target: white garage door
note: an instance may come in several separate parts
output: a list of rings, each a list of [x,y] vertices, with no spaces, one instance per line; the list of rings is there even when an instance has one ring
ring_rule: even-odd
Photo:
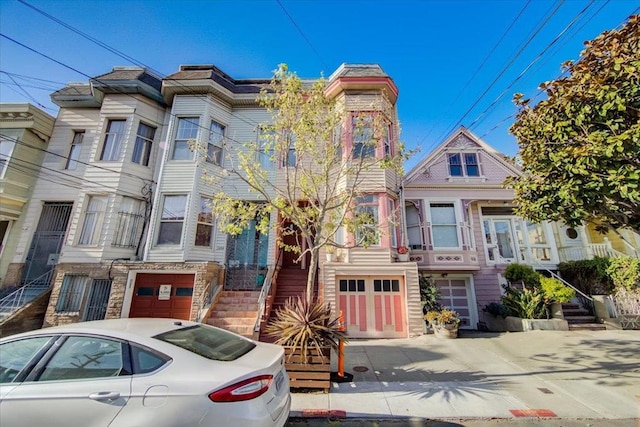
[[[440,279],[434,279],[440,293],[440,297],[439,302],[443,305],[457,312],[461,319],[460,328],[470,329],[474,328],[476,316],[473,310],[474,299],[470,287],[470,280],[467,278],[444,278]]]

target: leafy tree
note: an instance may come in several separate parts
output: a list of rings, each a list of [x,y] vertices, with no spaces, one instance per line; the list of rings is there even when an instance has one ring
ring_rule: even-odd
[[[225,233],[238,234],[255,218],[259,218],[257,229],[266,234],[271,226],[277,228],[280,236],[295,236],[297,244],[285,244],[281,238],[278,243],[283,250],[298,254],[298,261],[310,253],[306,295],[309,302],[312,298],[320,249],[324,247],[345,248],[356,246],[367,246],[377,241],[383,231],[392,221],[378,225],[370,213],[357,207],[358,198],[364,195],[364,184],[373,170],[391,169],[402,175],[402,162],[406,156],[400,143],[393,154],[385,157],[364,155],[379,147],[382,139],[390,137],[388,130],[391,123],[396,123],[395,111],[382,93],[360,113],[356,113],[353,124],[344,104],[325,95],[326,81],[323,77],[311,83],[302,80],[282,64],[275,73],[270,85],[260,93],[259,102],[271,115],[271,120],[260,125],[258,140],[231,148],[232,166],[227,169],[224,176],[205,176],[214,187],[224,188],[213,195],[212,211]],[[343,129],[353,133],[361,143],[349,153],[344,148]],[[235,190],[243,185],[256,196],[252,202],[237,200]],[[341,227],[356,237],[345,243],[337,243],[336,234]],[[276,221],[268,219],[273,215],[279,215],[280,219]]]
[[[624,28],[605,32],[587,43],[578,61],[563,64],[569,75],[542,84],[541,88],[546,90],[547,98],[534,106],[520,94],[516,94],[514,100],[519,107],[519,113],[509,132],[516,136],[520,147],[519,156],[523,171],[522,176],[510,178],[505,184],[515,190],[515,200],[518,204],[517,213],[533,222],[545,220],[560,220],[574,227],[584,221],[600,225],[602,229],[624,227],[640,232],[640,15],[630,17]]]

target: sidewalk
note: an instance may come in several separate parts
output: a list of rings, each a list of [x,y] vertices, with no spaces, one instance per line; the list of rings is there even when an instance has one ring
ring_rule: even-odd
[[[505,419],[538,418],[631,420],[639,419],[640,372],[640,331],[533,331],[524,333],[492,333],[462,332],[461,337],[453,340],[438,339],[430,335],[407,339],[352,341],[345,349],[345,370],[355,376],[352,383],[333,384],[330,393],[293,393],[292,417],[327,416],[324,411],[333,411],[333,417],[382,419],[392,417],[435,419],[498,418]]]

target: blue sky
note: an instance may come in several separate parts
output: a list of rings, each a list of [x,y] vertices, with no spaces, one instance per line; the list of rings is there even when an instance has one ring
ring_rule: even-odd
[[[303,78],[329,76],[341,63],[379,63],[400,89],[398,105],[403,140],[410,149],[418,147],[423,151],[406,164],[409,169],[460,124],[465,125],[491,145],[509,156],[517,153],[517,142],[508,132],[515,109],[511,101],[513,93],[522,92],[528,97],[536,96],[539,83],[559,77],[561,62],[578,58],[584,42],[606,30],[619,27],[631,13],[638,13],[638,0],[530,0],[474,1],[470,0],[354,1],[350,0],[302,1],[287,0],[183,1],[153,0],[0,0],[0,102],[30,102],[39,104],[54,116],[58,108],[50,102],[49,94],[68,82],[79,81],[108,72],[113,66],[133,64],[33,9],[30,5],[163,75],[176,71],[181,64],[214,64],[236,79],[269,77],[279,63],[286,63]],[[9,38],[52,58],[47,59],[13,42]]]

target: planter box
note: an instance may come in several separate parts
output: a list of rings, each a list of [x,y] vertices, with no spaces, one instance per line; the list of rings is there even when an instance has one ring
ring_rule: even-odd
[[[507,322],[505,318],[499,316],[495,317],[488,313],[485,317],[485,323],[488,331],[495,332],[505,332],[509,330],[507,326]]]
[[[507,331],[516,332],[523,332],[535,330],[555,330],[568,331],[568,322],[563,319],[525,319],[509,316],[504,320],[506,321]]]
[[[319,355],[316,349],[310,349],[311,356],[306,360],[303,359],[298,348],[290,347],[285,347],[285,368],[289,376],[290,384],[290,388],[301,388],[322,389],[326,394],[330,387],[331,365],[331,351],[330,347],[324,347]]]

